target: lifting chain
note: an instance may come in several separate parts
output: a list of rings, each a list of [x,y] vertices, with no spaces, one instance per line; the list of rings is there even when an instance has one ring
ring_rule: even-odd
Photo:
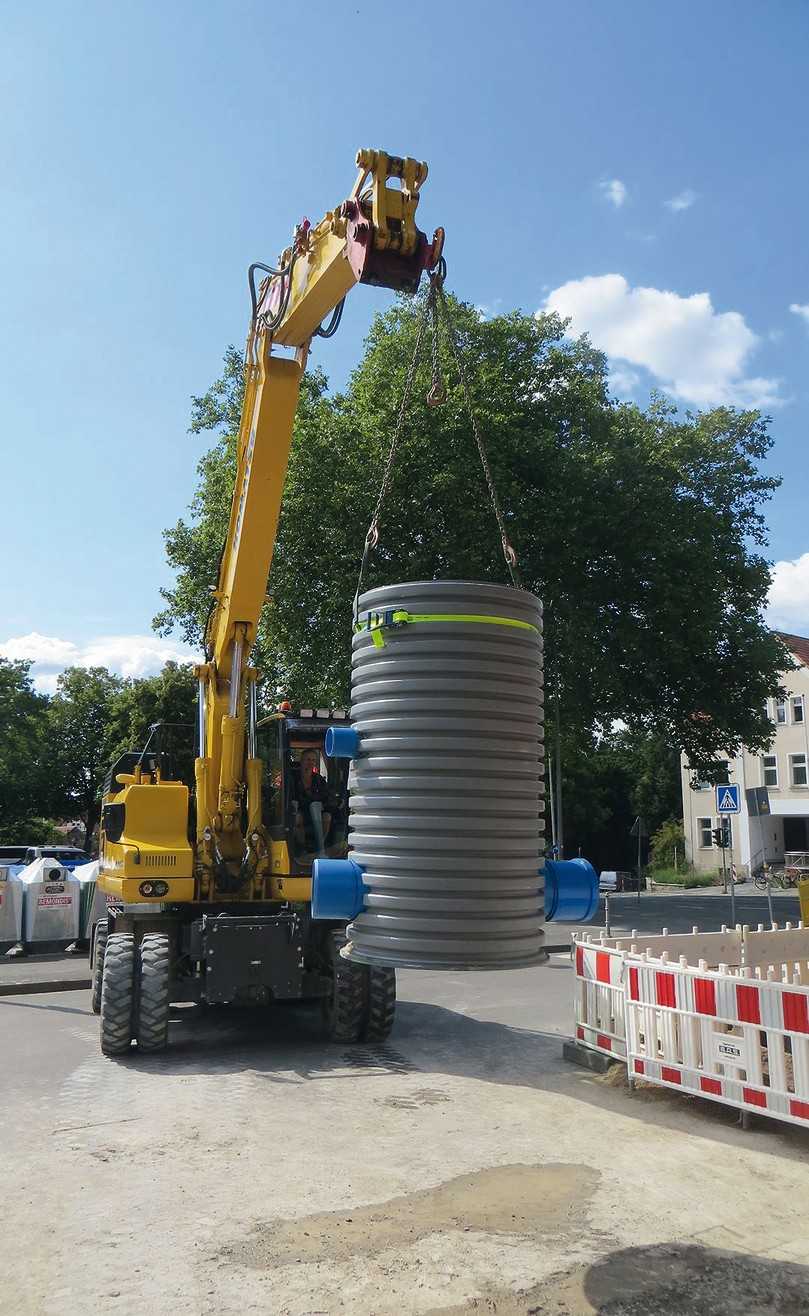
[[[382,507],[390,486],[396,455],[409,405],[428,319],[432,321],[431,367],[431,387],[426,397],[427,405],[433,407],[443,404],[447,397],[447,390],[441,374],[440,359],[440,317],[443,317],[445,331],[457,367],[463,394],[501,539],[502,548],[512,585],[521,589],[516,553],[508,538],[504,518],[474,406],[466,368],[447,304],[443,286],[446,275],[446,262],[442,256],[436,269],[430,276],[430,287],[418,325],[414,350],[408,370],[377,500],[366,536],[354,601],[355,625],[358,620],[358,603],[369,555],[379,542],[379,524]]]
[[[457,366],[468,413],[472,427],[492,506],[500,533],[502,549],[512,583],[517,588],[522,588],[517,562],[517,555],[508,537],[502,510],[489,463],[485,446],[474,405],[464,360],[446,301],[442,278],[437,283],[437,293],[448,341]]]

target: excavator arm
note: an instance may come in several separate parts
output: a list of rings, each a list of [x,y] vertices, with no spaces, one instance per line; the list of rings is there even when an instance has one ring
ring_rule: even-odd
[[[199,755],[195,767],[197,803],[196,875],[201,899],[232,895],[260,898],[269,868],[267,839],[261,824],[261,764],[255,750],[256,672],[249,662],[265,597],[275,542],[301,380],[312,336],[335,330],[346,294],[360,281],[400,291],[416,291],[423,271],[433,267],[442,255],[443,231],[437,230],[431,243],[414,223],[427,165],[413,160],[365,150],[357,154],[359,174],[351,195],[313,227],[302,220],[277,267],[251,266],[252,313],[245,358],[245,390],[237,450],[237,468],[229,525],[206,632],[206,661],[196,669],[199,682]],[[279,356],[278,348],[294,348],[294,356]],[[241,822],[247,801],[247,834]],[[256,273],[265,275],[257,289]]]

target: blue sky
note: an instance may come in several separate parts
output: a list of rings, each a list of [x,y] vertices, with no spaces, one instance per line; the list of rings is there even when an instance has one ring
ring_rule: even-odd
[[[785,478],[770,510],[772,556],[779,566],[773,620],[796,631],[809,627],[809,536],[806,529],[805,436],[809,419],[809,263],[806,246],[809,7],[800,0],[765,6],[750,0],[650,5],[645,1],[411,3],[397,7],[311,0],[305,7],[235,0],[25,5],[4,0],[0,79],[0,135],[4,189],[0,333],[5,569],[0,580],[0,652],[36,656],[45,686],[64,662],[106,661],[129,674],[153,669],[171,648],[149,636],[165,569],[160,531],[182,513],[191,495],[200,441],[187,435],[189,400],[215,378],[225,346],[244,341],[248,310],[244,270],[252,259],[274,260],[300,216],[318,217],[348,194],[358,146],[373,146],[429,160],[419,216],[422,227],[446,226],[450,288],[489,311],[557,306],[613,355],[616,389],[643,401],[654,384],[687,406],[759,402],[774,416],[772,468]],[[339,336],[317,347],[316,359],[339,386],[361,354],[363,334],[387,295],[360,288],[350,297]]]

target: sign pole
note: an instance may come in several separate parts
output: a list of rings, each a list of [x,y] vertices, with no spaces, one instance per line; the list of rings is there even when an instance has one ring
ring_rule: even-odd
[[[730,882],[731,904],[731,914],[732,924],[735,929],[736,925],[736,905],[733,856],[733,843],[732,820],[728,819],[728,835],[730,855]]]

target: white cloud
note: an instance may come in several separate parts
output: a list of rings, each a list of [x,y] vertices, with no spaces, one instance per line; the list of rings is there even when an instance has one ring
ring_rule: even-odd
[[[594,345],[619,362],[647,369],[661,387],[678,399],[699,406],[730,405],[765,408],[780,405],[777,379],[744,376],[749,358],[760,341],[738,311],[715,312],[708,292],[684,297],[674,292],[644,287],[631,287],[619,273],[572,280],[550,292],[542,308],[572,320],[572,334],[588,333]]]
[[[685,189],[680,193],[664,202],[665,206],[673,212],[677,213],[688,209],[694,204],[697,199],[697,193],[690,189]]]
[[[809,635],[809,551],[795,559],[776,562],[772,571],[772,581],[768,599],[767,620],[772,627],[796,634]]]
[[[804,304],[792,303],[789,307],[790,312],[803,318],[809,326],[809,304]]]
[[[199,656],[183,644],[151,635],[124,635],[99,637],[82,645],[32,631],[29,635],[11,638],[0,645],[0,656],[12,660],[25,659],[33,662],[32,673],[37,689],[51,694],[55,689],[58,675],[67,667],[76,666],[84,667],[103,666],[125,677],[141,677],[159,673],[166,661],[173,659],[180,663],[199,661]]]
[[[640,376],[630,368],[621,366],[614,366],[610,372],[610,382],[613,393],[620,396],[632,395],[642,382]]]
[[[599,187],[603,195],[615,208],[619,208],[623,206],[627,199],[628,191],[625,184],[620,179],[614,179],[601,182]]]

